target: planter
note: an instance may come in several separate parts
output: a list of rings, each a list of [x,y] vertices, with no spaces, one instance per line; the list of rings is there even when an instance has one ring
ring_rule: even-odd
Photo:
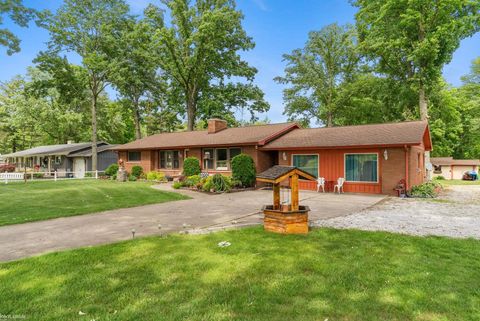
[[[271,232],[285,234],[308,234],[308,213],[310,210],[308,206],[299,206],[298,210],[293,211],[288,208],[274,209],[273,205],[267,205],[262,208],[264,215],[264,229]]]

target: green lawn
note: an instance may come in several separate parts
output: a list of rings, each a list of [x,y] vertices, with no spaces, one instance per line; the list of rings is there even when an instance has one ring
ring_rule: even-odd
[[[439,182],[443,185],[445,186],[458,185],[480,185],[480,180],[473,181],[457,180],[436,180]]]
[[[70,216],[97,212],[112,209],[130,207],[162,202],[185,199],[186,197],[176,193],[170,193],[156,190],[150,187],[151,184],[142,182],[119,182],[104,180],[73,180],[69,181],[16,183],[6,185],[0,184],[0,226],[48,219],[52,218]]]
[[[480,320],[480,241],[451,239],[435,237],[421,238],[386,233],[349,230],[317,229],[306,236],[287,236],[265,233],[259,228],[248,229],[198,236],[171,236],[167,238],[152,237],[109,245],[51,254],[0,265],[0,313],[4,315],[24,315],[27,320],[211,320],[299,320],[303,321],[348,320]],[[226,240],[232,243],[231,247],[219,248],[217,243]],[[87,314],[79,317],[79,310]]]

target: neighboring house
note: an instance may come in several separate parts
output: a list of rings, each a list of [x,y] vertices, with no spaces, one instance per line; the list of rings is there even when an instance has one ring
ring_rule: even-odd
[[[433,176],[442,176],[446,179],[462,179],[465,172],[470,171],[475,171],[478,173],[480,166],[480,160],[474,159],[453,159],[453,157],[437,157],[435,158],[431,158],[431,162],[434,168]]]
[[[422,121],[327,128],[302,129],[295,123],[272,124],[232,128],[228,128],[225,121],[217,119],[208,120],[208,130],[200,131],[163,133],[147,137],[115,148],[119,153],[119,158],[124,160],[127,172],[135,165],[143,166],[144,171],[159,170],[171,176],[181,175],[184,157],[194,156],[199,159],[203,172],[231,174],[230,160],[241,152],[250,155],[256,164],[257,172],[262,172],[274,165],[293,165],[317,177],[323,177],[331,184],[340,177],[347,178],[344,187],[346,192],[357,192],[395,194],[394,189],[401,179],[406,179],[407,187],[420,184],[425,181],[425,170],[424,151],[432,148],[428,124]],[[316,183],[303,181],[299,188],[316,190]]]
[[[51,173],[57,171],[60,177],[74,174],[77,177],[84,177],[86,171],[92,171],[91,160],[91,143],[70,143],[65,144],[41,146],[5,155],[3,155],[7,162],[16,166],[16,171],[21,171],[25,170],[34,171],[47,172]],[[110,149],[117,145],[111,145],[104,142],[97,143],[98,160],[97,167],[99,171],[105,170],[109,165],[118,162],[117,153]]]

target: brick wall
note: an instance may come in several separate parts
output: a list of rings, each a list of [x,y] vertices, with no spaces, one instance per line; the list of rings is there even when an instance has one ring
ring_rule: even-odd
[[[424,150],[423,146],[412,146],[409,150],[409,188],[416,185],[422,184],[425,180],[425,173],[424,154]]]
[[[400,180],[405,179],[405,152],[404,148],[387,148],[388,160],[384,160],[382,156],[382,193],[385,194],[395,195],[397,192],[393,190],[396,187]]]

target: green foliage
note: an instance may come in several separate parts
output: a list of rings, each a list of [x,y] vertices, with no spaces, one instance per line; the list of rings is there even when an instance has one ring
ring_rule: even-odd
[[[137,165],[136,165],[132,167],[131,172],[131,176],[134,176],[136,178],[140,178],[143,173],[143,168],[141,166]]]
[[[360,58],[355,47],[355,30],[350,26],[340,26],[335,23],[324,27],[319,31],[309,32],[309,38],[304,48],[295,50],[290,54],[283,55],[288,64],[285,70],[285,76],[276,78],[277,82],[290,85],[284,92],[284,99],[286,103],[285,113],[292,119],[299,118],[308,124],[312,119],[318,123],[323,123],[330,127],[334,125],[334,115],[341,106],[336,103],[339,88],[342,83],[350,81],[353,75],[358,71],[360,64]]]
[[[239,154],[232,159],[231,163],[232,173],[232,177],[234,181],[238,181],[242,186],[247,187],[254,186],[256,179],[256,171],[255,164],[251,156],[244,154]]]
[[[191,175],[193,176],[188,176],[184,181],[184,185],[188,187],[194,187],[201,183],[202,179],[200,175]]]
[[[146,176],[147,180],[151,181],[166,182],[167,180],[165,174],[165,173],[158,171],[149,171]]]
[[[113,163],[107,167],[105,171],[105,175],[107,176],[111,176],[116,175],[119,169],[119,165],[117,163]]]
[[[243,14],[235,8],[235,1],[199,1],[191,2],[183,0],[164,1],[170,16],[168,20],[164,18],[162,9],[150,4],[145,11],[145,15],[156,32],[154,37],[155,51],[158,56],[159,66],[168,77],[168,81],[178,92],[178,101],[181,101],[182,113],[187,116],[187,130],[194,130],[196,119],[205,114],[210,115],[239,108],[245,108],[249,110],[268,110],[268,105],[263,99],[263,93],[252,83],[257,70],[241,59],[240,52],[253,49],[254,45],[252,39],[248,37],[242,25]],[[242,79],[235,83],[231,78]]]
[[[208,177],[203,185],[203,190],[209,192],[211,191],[219,193],[224,192],[228,192],[231,190],[232,186],[232,182],[230,177],[219,174],[214,174],[216,175],[210,176]]]
[[[186,177],[190,176],[197,175],[201,173],[200,163],[197,157],[188,157],[184,159],[183,168],[183,175],[188,176]]]
[[[427,104],[427,99],[434,85],[440,77],[443,66],[449,63],[455,50],[459,47],[461,40],[474,34],[479,28],[479,20],[480,1],[453,0],[442,2],[431,0],[356,0],[352,3],[359,8],[356,14],[356,24],[359,35],[359,44],[361,51],[371,59],[378,62],[376,68],[378,72],[399,80],[412,87],[418,94],[420,105],[420,115],[422,119],[428,119]]]
[[[179,189],[183,187],[184,187],[184,186],[183,182],[176,181],[178,182],[174,182],[172,185],[173,188],[175,189]]]
[[[413,197],[424,198],[433,198],[437,196],[439,191],[442,187],[439,183],[434,181],[430,181],[422,184],[421,185],[413,186],[410,191],[409,195]]]
[[[17,25],[21,27],[28,27],[28,22],[36,17],[34,16],[38,16],[38,12],[33,9],[25,7],[22,0],[3,0],[0,4],[0,25],[2,25],[4,21],[4,17],[6,16]],[[5,29],[0,29],[0,45],[7,47],[7,54],[11,55],[20,51],[20,39],[16,36],[8,29],[4,28]]]
[[[440,175],[436,176],[432,179],[437,180],[446,180],[446,178],[444,176]]]
[[[129,175],[128,177],[128,181],[134,182],[138,180],[138,177],[133,175]]]

